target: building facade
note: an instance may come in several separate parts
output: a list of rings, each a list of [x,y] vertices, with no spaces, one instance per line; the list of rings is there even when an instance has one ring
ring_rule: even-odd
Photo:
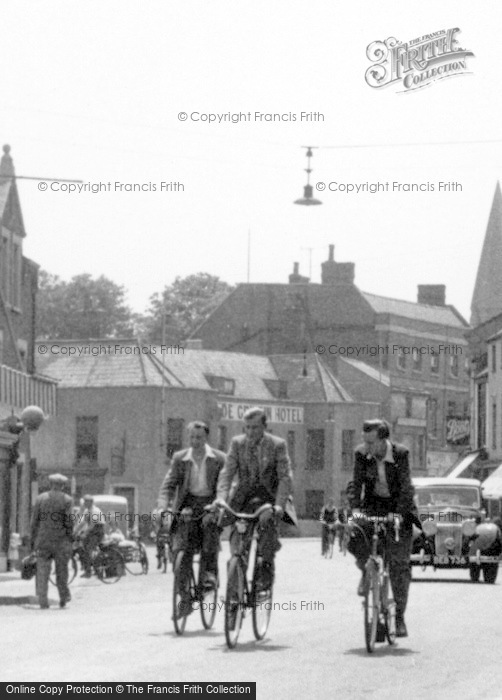
[[[337,263],[334,258],[334,246],[330,246],[328,259],[322,265],[321,284],[313,284],[300,275],[296,263],[288,284],[240,284],[191,336],[201,340],[204,348],[270,355],[289,352],[319,351],[355,400],[363,401],[375,396],[382,402],[384,416],[392,425],[394,439],[405,444],[410,450],[413,465],[417,470],[434,469],[439,461],[446,467],[455,461],[464,444],[469,442],[469,368],[466,335],[468,324],[453,306],[446,304],[444,285],[419,285],[417,303],[392,299],[360,291],[354,282],[355,268],[354,263]],[[467,428],[467,434],[461,434],[454,426]]]
[[[12,533],[19,533],[28,547],[32,486],[35,477],[36,463],[32,436],[23,427],[19,420],[22,410],[29,405],[38,405],[46,415],[53,415],[56,409],[56,383],[35,373],[35,331],[38,266],[23,255],[23,244],[26,237],[12,159],[9,146],[4,146],[0,167],[0,408],[0,572],[5,571],[9,564],[9,547]]]

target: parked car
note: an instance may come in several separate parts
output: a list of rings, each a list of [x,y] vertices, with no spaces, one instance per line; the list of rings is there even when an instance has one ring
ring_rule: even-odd
[[[497,524],[486,520],[486,514],[482,507],[481,484],[477,479],[429,477],[431,478],[414,478],[415,497],[421,523],[423,529],[421,533],[416,528],[411,557],[411,565],[431,566],[435,569],[448,568],[468,568],[472,582],[479,582],[481,570],[486,583],[495,583],[502,551],[502,534]]]

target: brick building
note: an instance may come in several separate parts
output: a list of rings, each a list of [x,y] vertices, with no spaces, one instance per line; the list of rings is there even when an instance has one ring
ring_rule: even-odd
[[[384,417],[392,423],[394,438],[409,447],[414,468],[438,472],[448,467],[469,440],[469,433],[461,435],[451,428],[461,420],[466,427],[469,421],[469,386],[466,332],[469,326],[454,307],[446,303],[444,285],[419,285],[417,302],[410,302],[362,292],[354,283],[355,263],[337,263],[334,258],[334,246],[330,246],[328,260],[322,263],[321,284],[315,284],[299,274],[297,262],[287,284],[240,284],[191,336],[201,340],[203,348],[263,354],[312,352],[322,345],[325,359],[355,400],[380,400]]]
[[[155,504],[158,490],[172,453],[187,445],[186,427],[191,420],[204,420],[210,427],[210,444],[227,451],[231,437],[242,432],[245,409],[258,404],[267,412],[270,431],[287,441],[294,469],[295,501],[300,516],[318,514],[325,498],[332,495],[340,501],[352,472],[353,449],[359,440],[362,421],[379,414],[379,404],[354,400],[337,379],[326,363],[315,354],[262,356],[187,348],[176,354],[162,354],[159,346],[148,346],[144,352],[137,340],[117,341],[43,341],[49,350],[41,362],[44,373],[58,381],[58,416],[47,424],[44,445],[37,456],[42,482],[49,471],[56,469],[72,478],[74,493],[79,496],[86,492],[119,494],[128,497],[131,512],[147,514]]]

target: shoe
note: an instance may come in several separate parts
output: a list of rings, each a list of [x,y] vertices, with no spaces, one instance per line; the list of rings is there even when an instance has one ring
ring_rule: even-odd
[[[396,619],[396,637],[407,637],[408,635],[406,625],[403,618],[398,618],[400,619]]]
[[[193,613],[194,609],[191,603],[191,599],[184,599],[179,602],[177,610],[173,613],[172,620],[178,620],[184,618]]]
[[[71,595],[69,591],[66,596],[61,599],[59,604],[60,608],[65,608],[66,604],[66,603],[71,601]]]
[[[86,572],[81,575],[81,578],[91,578],[92,576],[93,575],[89,572]]]
[[[216,575],[212,572],[206,572],[205,576],[204,577],[203,587],[206,589],[214,590],[217,586],[217,579]]]
[[[45,603],[40,603],[40,609],[49,609],[49,603],[47,602],[43,602]]]
[[[256,583],[256,591],[259,592],[268,591],[272,588],[274,577],[273,565],[262,563]]]
[[[162,568],[162,562],[160,558],[158,558],[157,568],[158,570]]]
[[[367,583],[365,573],[363,573],[357,589],[357,595],[363,597],[366,595],[367,591]]]

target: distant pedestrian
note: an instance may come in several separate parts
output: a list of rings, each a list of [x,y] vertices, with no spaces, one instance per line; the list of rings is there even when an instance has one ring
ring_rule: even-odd
[[[64,608],[66,604],[71,598],[68,586],[68,564],[72,551],[72,536],[73,532],[72,513],[73,499],[62,491],[69,480],[62,474],[53,474],[49,476],[50,490],[40,495],[36,500],[32,516],[31,527],[31,539],[32,549],[36,551],[37,557],[36,591],[41,609],[49,609],[48,592],[48,586],[52,558],[55,562],[56,580],[60,601],[60,607]]]
[[[90,578],[92,574],[92,553],[102,541],[104,536],[105,517],[99,508],[94,505],[94,499],[92,495],[84,495],[83,512],[78,516],[79,520],[75,529],[75,537],[79,537],[82,543],[81,562],[85,572],[80,576],[86,578]]]

